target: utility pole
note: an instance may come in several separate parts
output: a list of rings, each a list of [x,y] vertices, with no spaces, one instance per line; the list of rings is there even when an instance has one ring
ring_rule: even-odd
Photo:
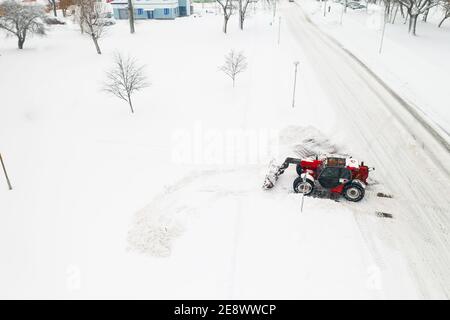
[[[133,34],[135,33],[134,20],[134,9],[133,7],[132,0],[128,0],[128,11],[130,27],[130,33]]]
[[[341,13],[340,20],[340,24],[342,25],[344,13],[347,13],[347,10],[348,0],[344,0],[344,3],[341,2],[342,6],[343,4],[343,9]]]
[[[297,61],[294,62],[295,69],[294,84],[293,89],[293,93],[292,108],[296,107],[295,106],[295,101],[296,87],[297,77],[297,73],[299,62]]]
[[[3,159],[0,153],[0,160],[3,170],[4,174],[6,178],[9,190],[12,190],[12,186],[9,179]]]
[[[273,0],[273,23],[275,22],[275,18],[277,9],[277,0]]]
[[[281,29],[281,16],[279,17],[279,21],[278,36],[278,46],[280,43]]]

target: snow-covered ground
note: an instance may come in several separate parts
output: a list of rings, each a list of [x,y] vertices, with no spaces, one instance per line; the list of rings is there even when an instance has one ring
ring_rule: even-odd
[[[422,149],[423,140],[445,160],[448,154],[441,152],[435,141],[406,115],[404,121],[415,126],[412,133],[404,129],[404,125],[388,106],[398,106],[382,87],[355,66],[354,62],[331,46],[305,18],[297,4],[282,2],[279,13],[282,17],[281,40],[278,46],[278,26],[265,2],[252,11],[243,33],[232,19],[228,36],[221,33],[221,17],[212,11],[173,21],[137,21],[137,34],[129,35],[127,21],[118,21],[100,43],[105,54],[98,56],[91,42],[73,24],[52,27],[48,37],[30,39],[22,52],[16,49],[14,39],[0,40],[0,147],[15,190],[8,191],[1,175],[0,202],[0,298],[339,298],[449,298],[448,202],[442,195],[448,194],[448,161],[437,166]],[[275,189],[267,192],[260,189],[272,150],[282,157],[311,146],[313,140],[318,150],[351,154],[376,167],[366,198],[358,204],[306,197],[304,208],[300,213],[301,198],[291,192],[294,170],[283,175]],[[130,114],[127,105],[101,91],[105,70],[110,69],[115,51],[132,55],[145,65],[152,86],[135,96],[135,115]],[[249,68],[238,78],[236,88],[218,69],[230,49],[242,50],[248,58]],[[293,61],[300,61],[296,106],[292,108]],[[368,102],[353,119],[349,116],[362,101]],[[395,219],[379,218],[375,211],[391,212]],[[393,199],[376,197],[377,192],[392,193]],[[438,188],[435,195],[429,195],[429,186]],[[424,190],[417,190],[416,181],[422,181]],[[376,93],[388,102],[380,104]],[[327,72],[330,63],[338,65]],[[431,181],[422,180],[427,174]]]

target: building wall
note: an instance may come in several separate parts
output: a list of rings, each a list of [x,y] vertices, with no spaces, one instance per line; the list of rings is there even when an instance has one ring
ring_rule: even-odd
[[[178,16],[176,14],[175,8],[169,8],[159,9],[159,8],[154,10],[154,18],[157,19],[174,19]]]
[[[189,0],[178,0],[181,14],[179,15],[184,16],[190,16],[191,14],[191,1]]]
[[[171,0],[167,1],[161,0],[133,0],[134,9],[135,15],[134,13],[135,19],[149,19],[148,11],[153,11],[153,19],[174,19],[180,16],[190,15],[190,0]],[[115,19],[128,19],[127,5],[126,0],[119,1],[113,1],[112,5]]]

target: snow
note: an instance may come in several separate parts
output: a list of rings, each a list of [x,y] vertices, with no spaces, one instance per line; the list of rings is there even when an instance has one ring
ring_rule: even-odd
[[[381,54],[379,52],[382,34],[384,9],[380,5],[369,4],[368,10],[348,10],[343,16],[341,25],[342,5],[331,1],[327,1],[327,7],[331,7],[331,11],[323,15],[323,3],[312,0],[297,1],[308,13],[313,21],[323,30],[337,40],[366,64],[391,87],[399,94],[418,109],[422,116],[433,124],[448,141],[450,130],[450,114],[448,110],[448,101],[450,101],[450,92],[446,89],[450,65],[448,58],[450,51],[450,43],[448,39],[450,32],[450,26],[445,24],[440,28],[436,28],[443,14],[439,7],[433,8],[428,17],[428,23],[424,23],[419,19],[417,29],[418,37],[409,36],[407,27],[399,12],[395,24],[387,24]]]
[[[104,55],[97,55],[91,40],[80,34],[76,25],[52,26],[48,37],[27,39],[24,51],[18,51],[12,38],[0,41],[0,150],[6,163],[14,189],[9,192],[0,175],[0,298],[173,298],[193,299],[398,298],[446,297],[449,274],[442,270],[448,260],[447,240],[443,235],[448,225],[448,202],[434,202],[435,210],[422,196],[411,202],[411,188],[400,166],[415,170],[411,154],[435,167],[394,117],[392,128],[401,128],[390,142],[382,132],[380,139],[372,139],[373,150],[341,120],[347,114],[342,102],[347,100],[349,109],[357,106],[347,91],[336,99],[336,74],[326,72],[311,58],[309,44],[320,45],[312,40],[300,40],[289,19],[298,13],[282,2],[281,44],[277,45],[278,27],[264,1],[257,9],[252,8],[244,33],[238,30],[237,20],[230,21],[229,35],[221,34],[221,17],[213,11],[173,21],[137,21],[136,34],[130,36],[127,21],[118,21],[100,42]],[[270,192],[261,189],[268,163],[274,156],[307,155],[317,152],[351,154],[377,167],[365,199],[359,204],[307,197],[301,213],[299,196],[291,191],[295,170],[288,170]],[[144,65],[152,85],[134,97],[135,115],[131,114],[127,104],[100,91],[116,51],[131,55]],[[234,90],[230,79],[218,70],[230,49],[244,52],[248,60],[248,70],[239,76]],[[295,109],[292,105],[293,61],[300,60]],[[378,125],[356,127],[369,139],[378,133]],[[387,183],[389,172],[383,164],[390,156],[394,161],[393,182]],[[395,219],[379,219],[374,209],[393,213]],[[377,198],[377,190],[395,194],[395,199]],[[226,139],[230,133],[236,135],[232,147]],[[369,116],[363,108],[355,121]],[[350,63],[343,58],[338,63],[346,69]],[[444,174],[437,183],[444,186],[447,181]],[[342,76],[346,81],[354,75],[350,71]],[[396,155],[404,156],[404,163],[398,163]],[[380,140],[386,143],[386,151],[381,151]],[[440,217],[441,230],[434,223]],[[365,90],[359,92],[373,99]]]

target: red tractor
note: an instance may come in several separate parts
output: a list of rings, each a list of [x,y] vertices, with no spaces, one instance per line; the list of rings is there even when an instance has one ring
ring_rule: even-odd
[[[275,183],[280,175],[292,164],[296,164],[296,170],[299,176],[293,181],[293,188],[296,193],[302,193],[309,196],[314,190],[316,180],[322,188],[327,189],[332,193],[343,195],[347,200],[355,202],[360,201],[364,197],[369,171],[375,170],[352,158],[334,157],[325,157],[320,159],[317,157],[314,159],[305,159],[287,158],[281,166],[273,166],[270,173],[266,177],[263,187],[265,189],[273,188]]]

